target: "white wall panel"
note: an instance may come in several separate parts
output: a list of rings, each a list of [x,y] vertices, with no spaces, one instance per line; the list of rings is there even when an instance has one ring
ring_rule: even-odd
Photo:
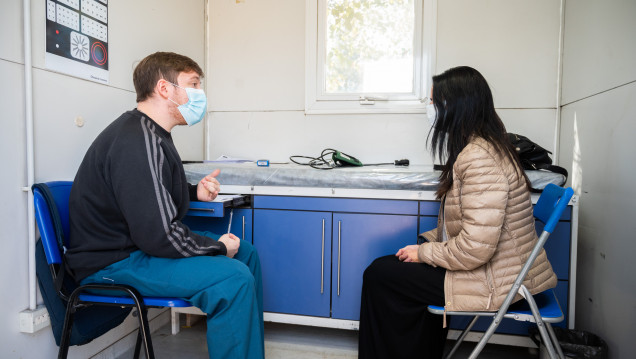
[[[266,158],[275,161],[287,161],[290,155],[318,156],[324,148],[335,148],[358,158],[364,163],[392,162],[397,159],[408,158],[412,164],[432,164],[433,160],[426,146],[426,140],[430,126],[424,115],[358,115],[338,116],[324,115],[306,116],[300,111],[288,112],[217,112],[212,114],[211,143],[209,158],[214,159],[223,154],[233,157],[252,159]],[[553,148],[555,110],[498,110],[500,117],[510,131],[526,135],[551,152]]]
[[[563,108],[561,136],[561,164],[571,172],[569,182],[581,197],[580,205],[577,296],[576,307],[576,326],[581,329],[591,331],[607,341],[613,358],[630,358],[636,350],[633,334],[636,330],[636,306],[636,282],[633,276],[636,271],[634,256],[636,245],[634,240],[636,211],[636,187],[634,183],[636,168],[633,164],[636,153],[636,142],[633,138],[636,133],[636,109],[633,105],[633,100],[636,96],[636,85],[634,83],[576,102]]]
[[[555,123],[556,113],[556,109],[497,109],[497,112],[504,123],[508,132],[516,133],[527,137],[538,144],[545,149],[554,153]],[[552,160],[557,160],[552,155]]]
[[[26,185],[24,103],[23,66],[0,59],[0,77],[5,84],[12,84],[8,86],[4,86],[0,98],[2,106],[2,130],[0,134],[0,161],[2,168],[0,178],[0,222],[2,226],[0,238],[3,248],[0,252],[0,283],[4,288],[0,301],[2,308],[0,315],[0,357],[29,358],[29,354],[34,352],[33,348],[53,349],[55,345],[49,343],[48,336],[53,337],[50,333],[29,335],[19,333],[18,313],[29,306],[28,287],[28,252],[26,230],[27,226],[26,222],[27,208],[26,203],[27,193],[22,191],[22,187]],[[50,351],[45,354],[41,353],[40,357],[51,357]]]
[[[208,86],[209,92],[209,110],[217,111],[304,110],[304,80],[305,0],[266,0],[237,2],[225,0],[210,0],[209,23],[210,45]]]
[[[0,6],[0,59],[2,59],[18,63],[23,63],[23,54],[24,50],[23,45],[23,37],[22,33],[23,23],[23,18],[22,1],[13,0],[9,1],[4,0]],[[41,7],[45,7],[43,3]]]
[[[564,40],[563,71],[563,83],[562,102],[566,104],[580,99],[636,80],[636,41],[634,37],[636,33],[636,1],[628,0],[599,1],[591,0],[578,0],[576,1],[566,1],[566,11]]]
[[[407,158],[414,164],[431,164],[430,156],[424,147],[429,127],[428,122],[423,115],[408,115],[389,117],[380,115],[368,116],[305,116],[303,111],[292,112],[263,112],[213,113],[214,126],[212,130],[210,159],[214,159],[223,154],[234,157],[253,159],[265,158],[274,161],[287,161],[290,155],[318,156],[324,148],[335,148],[356,157],[365,163],[391,162],[396,159]]]
[[[133,91],[132,72],[137,63],[146,56],[157,51],[171,51],[190,57],[194,60],[205,70],[205,0],[183,0],[179,1],[165,0],[138,0],[134,1],[109,1],[110,16],[109,29],[109,43],[111,55],[111,85]]]
[[[475,68],[483,74],[493,90],[496,108],[556,108],[556,89],[559,31],[559,1],[547,0],[536,1],[502,0],[473,1],[469,0],[439,0],[438,4],[437,55],[437,74],[454,66],[467,65]]]
[[[36,181],[63,180],[72,180],[89,146],[101,131],[124,112],[135,107],[135,95],[127,91],[103,85],[89,81],[78,80],[71,77],[43,70],[34,70],[34,102],[37,104],[34,109],[35,133]],[[83,118],[85,124],[81,127],[75,126],[75,120],[78,116]]]

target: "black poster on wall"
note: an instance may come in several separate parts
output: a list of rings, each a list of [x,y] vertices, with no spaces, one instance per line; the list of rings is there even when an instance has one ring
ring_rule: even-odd
[[[102,83],[108,83],[108,66],[109,62],[108,43],[108,0],[46,0],[46,67],[52,70]]]

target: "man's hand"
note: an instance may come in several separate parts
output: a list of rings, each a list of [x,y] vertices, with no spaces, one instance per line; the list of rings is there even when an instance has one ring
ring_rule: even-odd
[[[197,199],[200,201],[204,201],[208,202],[214,200],[217,196],[220,190],[220,183],[216,178],[220,173],[220,169],[217,169],[205,177],[198,183],[197,188]]]
[[[399,250],[396,254],[400,261],[407,262],[412,262],[417,263],[421,262],[419,259],[418,255],[418,251],[419,245],[409,245]]]
[[[240,246],[240,239],[236,236],[230,233],[221,236],[218,240],[219,241],[225,244],[227,251],[226,257],[233,258],[236,253],[237,253]]]

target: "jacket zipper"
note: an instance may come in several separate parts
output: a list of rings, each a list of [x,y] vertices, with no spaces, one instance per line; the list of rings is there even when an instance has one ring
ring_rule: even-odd
[[[444,306],[443,319],[443,328],[446,328],[447,326],[446,316],[447,310],[446,306]]]
[[[486,265],[486,272],[487,280],[490,292],[488,299],[486,310],[489,310],[492,303],[492,300],[494,292],[494,285],[492,275],[490,262],[489,261]]]

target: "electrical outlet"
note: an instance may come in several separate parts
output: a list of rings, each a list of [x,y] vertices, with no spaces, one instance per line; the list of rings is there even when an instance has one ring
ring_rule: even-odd
[[[82,26],[82,33],[98,39],[104,42],[108,42],[107,35],[107,26],[104,25],[84,15],[81,16]]]
[[[50,325],[50,318],[47,310],[45,306],[41,305],[34,310],[25,310],[19,313],[20,327],[20,331],[24,333],[34,333]]]
[[[79,13],[76,12],[62,5],[57,4],[57,22],[62,25],[70,28],[76,31],[79,31],[80,20],[79,19]]]
[[[107,12],[107,7],[101,4],[94,0],[82,0],[81,3],[82,7],[81,8],[81,12],[94,18],[104,23],[108,23]]]

